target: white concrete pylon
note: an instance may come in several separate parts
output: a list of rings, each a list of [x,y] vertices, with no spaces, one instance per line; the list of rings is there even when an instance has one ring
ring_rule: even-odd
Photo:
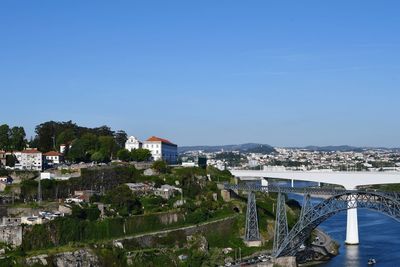
[[[352,195],[350,198],[350,201],[348,201],[348,205],[349,209],[347,211],[347,219],[346,238],[345,243],[348,245],[358,245],[359,243],[358,225],[357,208],[357,203],[355,198],[356,197]]]

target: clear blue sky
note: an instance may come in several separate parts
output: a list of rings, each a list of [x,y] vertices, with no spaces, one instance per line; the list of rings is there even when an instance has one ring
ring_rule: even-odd
[[[337,145],[341,144],[400,147],[400,1],[347,1],[264,1],[186,1],[66,1],[35,1],[3,0],[0,4],[0,123],[24,126],[29,135],[33,134],[35,125],[48,120],[72,120],[84,126],[110,125],[113,129],[125,129],[128,134],[144,138],[153,135],[169,138],[180,145],[241,143],[246,142],[260,142],[278,146],[309,145]]]

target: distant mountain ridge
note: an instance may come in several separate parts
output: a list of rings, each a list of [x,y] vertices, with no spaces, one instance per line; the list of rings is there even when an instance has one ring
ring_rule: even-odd
[[[178,152],[180,153],[184,153],[188,151],[203,150],[201,151],[208,152],[217,152],[222,150],[226,152],[235,151],[245,152],[250,153],[260,153],[269,154],[277,151],[272,146],[265,144],[251,143],[247,143],[245,144],[226,145],[208,146],[207,145],[201,146],[186,146],[178,147]]]
[[[186,146],[178,147],[178,153],[184,153],[188,151],[192,151],[201,150],[205,152],[214,152],[223,151],[227,152],[234,151],[238,151],[248,153],[261,153],[268,154],[276,152],[275,148],[271,146],[266,144],[254,143],[244,143],[246,144],[225,145],[209,146],[205,145],[193,146]],[[304,149],[310,151],[314,151],[327,152],[331,151],[346,152],[354,151],[355,152],[361,152],[368,149],[390,149],[396,151],[400,151],[400,148],[371,147],[359,147],[346,145],[328,146],[313,146],[309,146],[301,147],[288,147],[286,148],[300,149]]]
[[[317,151],[326,152],[333,151],[348,152],[352,151],[359,152],[363,151],[365,148],[360,147],[356,147],[347,145],[341,145],[337,146],[308,146],[301,148],[304,149],[312,151]]]

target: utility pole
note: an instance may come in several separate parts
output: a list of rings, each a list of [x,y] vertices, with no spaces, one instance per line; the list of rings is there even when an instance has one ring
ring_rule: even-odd
[[[53,142],[53,148],[56,152],[55,141],[55,137],[53,134],[52,138]]]
[[[40,206],[41,204],[42,199],[41,184],[41,175],[39,176],[38,191],[38,202]]]

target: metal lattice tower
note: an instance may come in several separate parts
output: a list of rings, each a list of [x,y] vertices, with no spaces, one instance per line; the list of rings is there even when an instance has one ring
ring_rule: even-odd
[[[308,216],[304,216],[310,211],[312,211],[311,197],[310,194],[306,193],[304,196],[303,201],[303,203],[299,219],[299,224],[303,227],[310,223],[309,218]]]
[[[288,234],[288,227],[286,211],[285,199],[285,195],[279,192],[278,194],[277,203],[276,215],[275,230],[274,239],[273,250],[274,254],[280,248],[282,243],[287,236]]]
[[[260,235],[258,225],[257,209],[256,204],[255,194],[253,191],[249,191],[251,192],[248,192],[248,199],[246,215],[245,239],[245,241],[259,241],[260,239]]]

